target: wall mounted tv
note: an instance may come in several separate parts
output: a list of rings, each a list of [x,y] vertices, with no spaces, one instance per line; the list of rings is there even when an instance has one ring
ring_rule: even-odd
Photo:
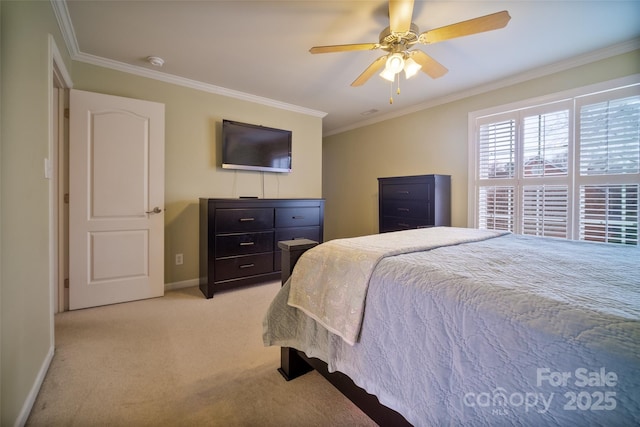
[[[222,168],[229,169],[237,169],[276,172],[291,172],[292,160],[291,150],[292,146],[292,131],[271,128],[228,120],[223,120],[222,129]]]

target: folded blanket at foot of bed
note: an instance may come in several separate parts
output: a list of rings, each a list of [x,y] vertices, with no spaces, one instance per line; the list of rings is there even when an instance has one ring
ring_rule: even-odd
[[[288,304],[301,310],[324,326],[328,330],[341,337],[352,346],[357,340],[360,332],[366,294],[371,274],[380,260],[386,257],[413,252],[430,250],[440,247],[485,240],[506,234],[500,231],[447,227],[428,228],[352,238],[331,240],[306,252],[298,261],[290,279],[291,285]]]

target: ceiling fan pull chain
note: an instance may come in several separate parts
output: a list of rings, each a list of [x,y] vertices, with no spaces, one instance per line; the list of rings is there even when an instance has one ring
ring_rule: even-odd
[[[400,92],[400,73],[398,73],[397,76],[397,92],[396,92],[399,96]]]
[[[388,83],[390,84],[390,96],[389,103],[392,104],[393,104],[393,82]]]

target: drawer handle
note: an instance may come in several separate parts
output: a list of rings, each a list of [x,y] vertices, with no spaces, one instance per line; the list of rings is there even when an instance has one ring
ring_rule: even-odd
[[[293,216],[292,219],[303,219],[306,217],[302,216]]]
[[[240,246],[251,246],[255,244],[255,242],[242,242],[241,241]]]
[[[239,222],[248,222],[253,221],[256,219],[254,218],[240,218]]]
[[[406,212],[410,212],[410,209],[408,208],[397,208],[398,211]]]
[[[403,227],[410,227],[410,225],[405,223],[398,223],[398,226]]]
[[[409,194],[411,193],[407,190],[399,190],[395,192],[398,194]]]
[[[255,264],[243,264],[245,265],[240,265],[239,268],[242,269],[251,268],[255,266]]]

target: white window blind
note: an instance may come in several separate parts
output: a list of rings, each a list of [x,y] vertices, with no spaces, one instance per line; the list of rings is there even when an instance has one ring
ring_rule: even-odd
[[[586,185],[580,187],[580,239],[585,240],[612,243],[638,245],[639,185],[634,184],[626,185]]]
[[[511,186],[482,186],[479,193],[480,228],[497,230],[514,231],[515,213],[515,188]]]
[[[555,112],[524,117],[523,140],[523,177],[546,176],[566,176],[568,171],[569,117],[569,109]]]
[[[515,171],[515,120],[507,120],[499,122],[487,124],[480,127],[479,143],[479,172],[481,178],[513,178]]]
[[[583,106],[580,111],[580,175],[638,174],[640,162],[640,96],[605,101]]]
[[[640,135],[640,84],[636,83],[624,88],[600,91],[542,105],[534,105],[478,118],[475,122],[475,148],[470,151],[476,174],[472,181],[474,225],[480,228],[507,230],[521,234],[632,245],[639,245]]]
[[[552,237],[567,238],[568,234],[569,205],[568,190],[568,186],[538,185],[540,186],[523,186],[523,195],[522,234]]]

